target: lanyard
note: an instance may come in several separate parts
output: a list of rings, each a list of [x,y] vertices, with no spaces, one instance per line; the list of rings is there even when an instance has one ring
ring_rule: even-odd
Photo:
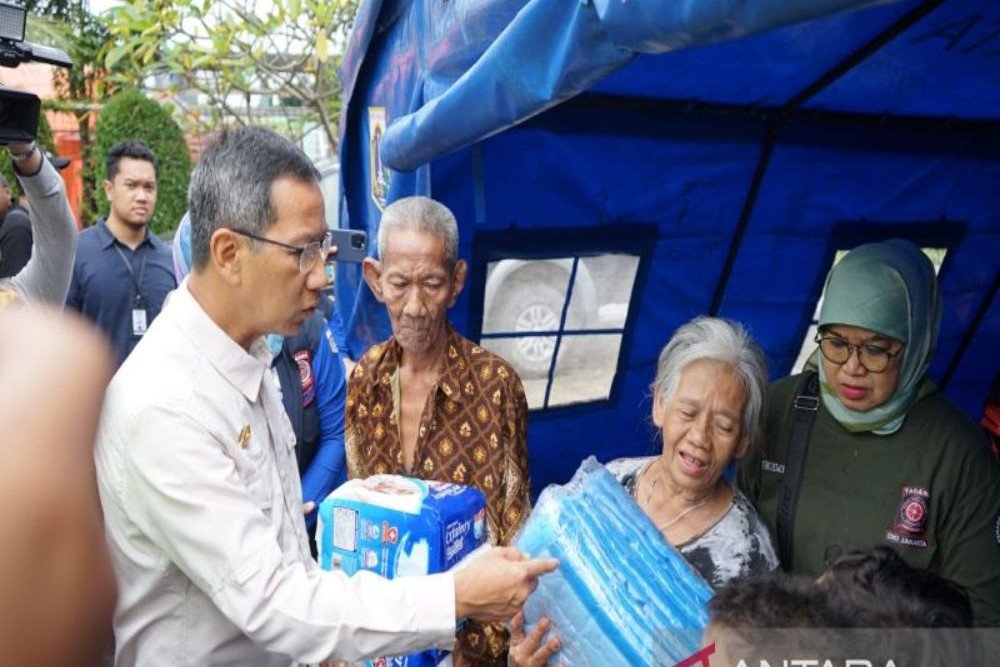
[[[133,284],[135,288],[135,303],[137,306],[142,304],[141,289],[141,285],[148,256],[148,252],[143,254],[138,277],[136,276],[130,263],[118,244],[114,243],[113,245],[128,272]]]

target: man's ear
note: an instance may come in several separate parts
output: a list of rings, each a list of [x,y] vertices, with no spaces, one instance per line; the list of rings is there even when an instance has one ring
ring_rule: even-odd
[[[209,263],[214,265],[218,272],[227,283],[234,284],[239,284],[241,280],[242,257],[241,248],[246,248],[246,242],[234,232],[226,228],[221,228],[212,233],[209,244],[210,254]]]
[[[379,261],[373,258],[369,257],[364,259],[362,266],[363,276],[371,291],[379,302],[385,303],[380,282],[381,274],[381,266]]]
[[[453,282],[452,293],[449,300],[448,307],[454,306],[455,302],[462,291],[467,277],[468,269],[468,265],[465,260],[459,259],[456,263],[453,272]]]
[[[109,201],[112,199],[111,195],[113,188],[113,182],[110,180],[103,180],[103,186],[104,192]]]

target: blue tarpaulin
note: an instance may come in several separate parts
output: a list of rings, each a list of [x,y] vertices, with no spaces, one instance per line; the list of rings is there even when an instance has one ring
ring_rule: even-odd
[[[502,258],[541,258],[627,250],[641,256],[610,399],[532,413],[528,436],[535,487],[566,479],[587,454],[605,460],[658,448],[649,423],[649,387],[659,350],[676,327],[697,314],[712,313],[744,321],[766,350],[773,379],[788,373],[797,355],[835,251],[895,235],[947,251],[940,273],[945,316],[931,375],[962,408],[977,419],[1000,363],[1000,116],[1000,4],[983,0],[868,2],[849,0],[766,1],[562,0],[370,0],[362,4],[344,63],[341,224],[376,234],[383,202],[413,194],[429,195],[449,205],[460,221],[460,255],[472,261],[470,283],[450,315],[460,332],[477,340],[482,330],[487,263]],[[367,292],[356,266],[338,268],[337,304],[349,325],[353,354],[391,334],[383,307]]]

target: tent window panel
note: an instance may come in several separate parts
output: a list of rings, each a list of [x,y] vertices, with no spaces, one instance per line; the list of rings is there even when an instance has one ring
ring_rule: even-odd
[[[815,337],[818,332],[818,320],[823,301],[822,294],[817,301],[810,324],[802,343],[797,357],[792,369],[792,374],[800,373],[808,360],[816,350]],[[935,274],[939,273],[947,254],[948,248],[924,247],[923,251],[932,262]],[[850,249],[841,249],[836,252],[832,263],[827,272],[831,269],[848,253]]]
[[[538,409],[609,399],[618,364],[618,359],[639,263],[637,255],[608,253],[597,255],[546,258],[537,260],[505,259],[488,263],[481,344],[509,361],[523,380],[530,409]],[[558,358],[553,366],[553,355],[558,347]]]
[[[564,337],[562,343],[566,350],[560,352],[552,384],[548,407],[568,405],[609,399],[617,367],[623,336],[619,335],[584,335]]]
[[[522,380],[529,408],[533,410],[543,407],[548,380],[547,374],[543,376],[526,373],[515,361],[522,352],[518,346],[526,344],[537,345],[536,349],[530,351],[533,357],[550,365],[557,337],[553,336],[540,336],[528,338],[489,338],[484,336],[481,343],[483,347],[509,361],[518,373]]]
[[[483,334],[535,331],[558,331],[574,262],[573,258],[555,258],[542,260],[502,260],[489,263],[488,268],[482,330]],[[567,325],[577,324],[571,319]]]
[[[566,329],[577,328],[587,330],[624,328],[639,262],[638,256],[616,254],[609,254],[592,257],[581,258],[579,266],[577,279],[570,302],[569,313],[575,321],[575,326],[568,321]]]

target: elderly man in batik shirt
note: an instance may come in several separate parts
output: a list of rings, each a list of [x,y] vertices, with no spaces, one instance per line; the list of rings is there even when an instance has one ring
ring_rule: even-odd
[[[463,288],[468,265],[457,257],[457,224],[453,215],[444,205],[424,197],[410,197],[392,203],[383,214],[379,234],[380,261],[368,258],[363,266],[364,276],[373,293],[388,309],[394,337],[367,350],[350,377],[348,388],[346,442],[349,474],[353,479],[386,472],[474,486],[486,494],[489,541],[503,546],[510,543],[530,511],[530,492],[526,447],[527,405],[521,381],[509,363],[456,333],[445,316]],[[508,635],[501,625],[467,624],[461,632],[455,652],[455,665],[506,665]]]

